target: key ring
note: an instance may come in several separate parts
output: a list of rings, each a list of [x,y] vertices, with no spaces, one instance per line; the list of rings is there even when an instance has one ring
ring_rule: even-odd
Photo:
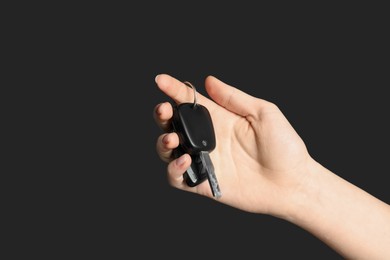
[[[190,82],[186,81],[182,83],[184,83],[184,84],[190,87],[194,90],[194,99],[193,106],[194,108],[197,104],[197,92],[195,86],[193,86]]]

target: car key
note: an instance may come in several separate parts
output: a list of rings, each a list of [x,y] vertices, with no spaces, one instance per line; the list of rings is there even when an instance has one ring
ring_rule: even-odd
[[[215,134],[211,117],[207,108],[201,105],[196,102],[196,90],[190,83],[186,82],[185,83],[194,89],[195,96],[194,103],[184,103],[174,106],[172,124],[174,131],[178,134],[180,142],[179,147],[174,150],[174,155],[176,158],[185,153],[188,153],[192,159],[191,165],[184,174],[184,178],[188,186],[193,187],[208,179],[212,192],[214,197],[218,198],[221,197],[221,193],[209,153],[215,149],[216,143]]]

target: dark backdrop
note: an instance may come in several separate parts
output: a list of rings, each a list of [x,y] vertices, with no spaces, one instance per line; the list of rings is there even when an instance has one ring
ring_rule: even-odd
[[[179,79],[192,82],[202,94],[206,95],[203,84],[206,75],[212,75],[250,94],[276,103],[303,139],[314,158],[335,173],[384,201],[390,203],[390,195],[387,183],[389,136],[387,90],[389,83],[388,74],[389,42],[385,38],[382,18],[374,7],[311,7],[295,6],[261,7],[189,5],[175,10],[163,4],[152,4],[148,7],[107,5],[67,7],[68,12],[51,14],[56,23],[43,22],[42,34],[49,33],[51,41],[42,48],[48,56],[45,63],[44,83],[50,87],[48,103],[60,110],[44,109],[49,118],[58,120],[55,132],[45,131],[51,137],[48,161],[52,163],[48,185],[52,195],[42,194],[42,208],[51,213],[43,219],[51,224],[49,233],[58,248],[53,254],[76,254],[76,249],[81,251],[80,256],[98,255],[110,259],[133,259],[140,254],[144,258],[182,259],[191,258],[237,258],[280,259],[288,257],[302,259],[342,259],[336,253],[307,232],[289,223],[269,216],[246,213],[199,196],[171,188],[166,181],[166,166],[155,153],[155,141],[162,132],[154,122],[152,115],[154,106],[169,99],[160,92],[153,81],[158,73],[167,73]]]

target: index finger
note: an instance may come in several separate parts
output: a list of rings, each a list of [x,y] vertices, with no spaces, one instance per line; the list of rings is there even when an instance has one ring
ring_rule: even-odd
[[[166,74],[161,74],[156,76],[155,81],[160,90],[175,101],[178,104],[188,102],[194,102],[194,90],[182,82],[171,76]],[[217,105],[211,100],[197,92],[197,101],[209,109],[214,109]]]

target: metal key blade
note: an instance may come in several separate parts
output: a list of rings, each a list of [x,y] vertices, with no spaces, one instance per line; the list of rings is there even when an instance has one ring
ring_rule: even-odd
[[[211,159],[208,152],[201,151],[199,155],[203,165],[206,169],[207,173],[207,175],[211,189],[214,197],[218,199],[219,198],[220,198],[222,194],[221,193],[217,179],[214,171],[214,167],[212,163]]]

